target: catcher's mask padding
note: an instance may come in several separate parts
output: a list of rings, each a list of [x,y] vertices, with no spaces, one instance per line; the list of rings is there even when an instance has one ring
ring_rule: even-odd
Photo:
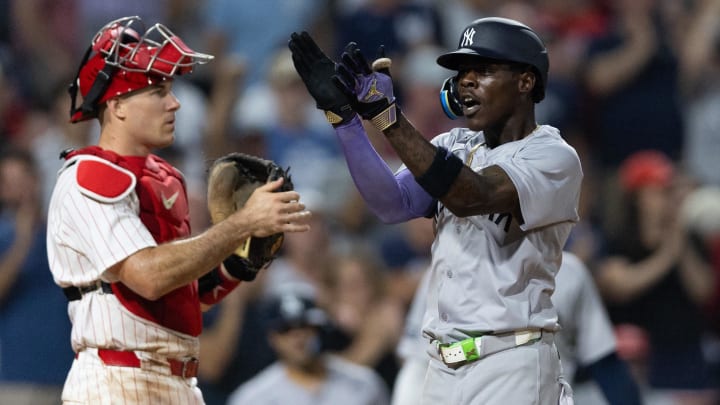
[[[461,66],[470,65],[478,58],[491,59],[530,65],[535,73],[536,77],[536,84],[533,93],[533,101],[539,102],[544,98],[549,66],[549,60],[547,50],[544,43],[536,33],[526,25],[511,19],[495,17],[476,19],[464,29],[460,37],[457,50],[439,56],[436,63],[451,70],[459,70]]]

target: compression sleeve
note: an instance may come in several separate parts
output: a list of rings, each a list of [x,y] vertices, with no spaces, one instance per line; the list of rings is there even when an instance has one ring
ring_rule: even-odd
[[[619,358],[615,352],[614,352],[585,367],[592,378],[598,385],[601,389],[609,404],[616,405],[638,405],[642,404],[639,388],[632,375],[627,364]]]
[[[361,119],[357,116],[350,121],[335,128],[345,156],[351,176],[358,190],[371,211],[384,223],[398,223],[414,218],[432,215],[436,202],[415,180],[412,174],[406,168],[394,174],[387,164],[372,146],[362,125]]]

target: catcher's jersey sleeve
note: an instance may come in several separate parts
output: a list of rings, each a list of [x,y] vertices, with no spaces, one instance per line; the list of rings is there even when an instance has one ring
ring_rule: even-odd
[[[78,182],[78,160],[84,158],[75,158],[68,161],[59,174],[50,204],[48,216],[48,254],[52,273],[57,283],[63,287],[70,285],[85,285],[102,278],[109,282],[116,281],[104,274],[105,270],[141,249],[156,245],[155,241],[139,217],[139,204],[137,196],[134,192],[123,192],[113,197],[105,195],[102,199],[88,191],[89,183],[85,182],[83,188]]]

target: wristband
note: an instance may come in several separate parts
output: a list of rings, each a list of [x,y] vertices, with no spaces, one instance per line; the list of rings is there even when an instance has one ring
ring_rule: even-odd
[[[371,119],[372,124],[379,130],[383,131],[393,125],[397,122],[397,110],[396,103],[392,103],[385,109]]]
[[[462,161],[456,156],[443,147],[438,147],[432,163],[425,173],[415,178],[416,182],[421,186],[433,197],[437,199],[441,198],[448,192],[464,165]]]

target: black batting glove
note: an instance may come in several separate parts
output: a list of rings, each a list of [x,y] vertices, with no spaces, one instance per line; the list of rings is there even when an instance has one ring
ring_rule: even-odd
[[[295,32],[291,34],[291,38],[288,45],[292,53],[292,58],[295,68],[305,85],[308,91],[315,100],[317,108],[325,111],[326,118],[334,127],[355,118],[356,114],[352,109],[349,98],[334,85],[332,78],[335,73],[335,62],[326,56],[309,34],[304,31],[299,34]]]

